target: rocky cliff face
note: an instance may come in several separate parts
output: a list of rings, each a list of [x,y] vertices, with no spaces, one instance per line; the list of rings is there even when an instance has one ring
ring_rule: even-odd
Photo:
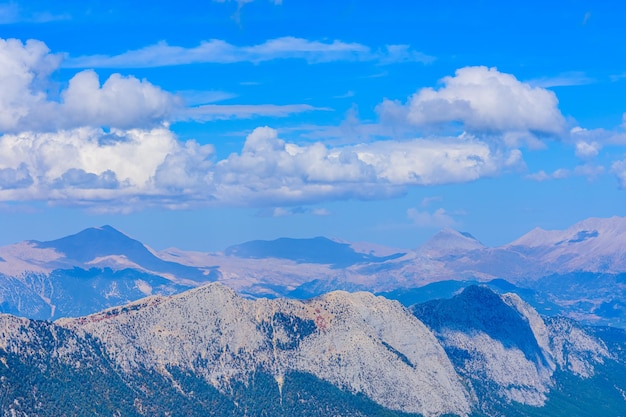
[[[485,287],[472,286],[450,300],[437,300],[414,306],[412,312],[432,329],[448,354],[459,374],[463,376],[476,394],[481,409],[488,413],[494,412],[493,403],[512,402],[543,408],[557,382],[555,372],[567,372],[586,379],[594,375],[594,370],[612,357],[604,343],[571,320],[561,318],[544,320],[534,309],[514,294],[497,295]]]

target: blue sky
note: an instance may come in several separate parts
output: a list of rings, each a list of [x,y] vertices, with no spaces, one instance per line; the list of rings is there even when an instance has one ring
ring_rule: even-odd
[[[562,228],[585,218],[625,215],[626,157],[626,77],[624,7],[620,2],[563,1],[547,2],[448,1],[430,4],[405,1],[329,1],[305,2],[268,0],[147,2],[88,1],[15,1],[0,4],[0,244],[26,239],[51,239],[94,225],[110,224],[156,248],[174,247],[214,251],[245,240],[324,235],[352,241],[366,241],[400,247],[416,247],[443,226],[468,231],[490,246],[507,243],[533,227]]]

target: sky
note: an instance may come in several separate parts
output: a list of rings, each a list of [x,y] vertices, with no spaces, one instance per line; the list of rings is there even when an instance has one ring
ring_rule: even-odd
[[[626,27],[623,23],[626,7],[621,1],[470,1],[413,2],[257,0],[101,1],[0,1],[0,245],[28,239],[49,240],[107,223],[156,249],[173,248],[216,252],[244,240],[324,236],[355,242],[363,241],[401,248],[415,248],[444,226],[471,233],[489,247],[505,244],[536,227],[559,230],[588,217],[626,216]]]

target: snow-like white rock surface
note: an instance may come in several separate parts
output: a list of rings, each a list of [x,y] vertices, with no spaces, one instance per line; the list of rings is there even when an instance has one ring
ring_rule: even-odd
[[[385,407],[432,416],[448,413],[467,415],[470,411],[470,399],[446,354],[430,331],[398,303],[364,293],[334,292],[307,302],[283,299],[250,301],[240,298],[231,290],[219,284],[213,284],[175,296],[169,297],[152,297],[130,305],[83,318],[60,320],[58,324],[94,335],[103,341],[110,355],[128,372],[139,366],[150,367],[165,373],[165,365],[181,367],[201,375],[220,389],[225,389],[231,379],[241,379],[258,369],[273,373],[279,383],[288,371],[301,371],[311,373],[344,389],[364,394]]]

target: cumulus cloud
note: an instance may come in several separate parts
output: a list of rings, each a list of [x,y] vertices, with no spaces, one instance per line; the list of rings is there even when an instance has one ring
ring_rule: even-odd
[[[0,40],[0,85],[2,89],[0,96],[0,132],[42,131],[72,128],[82,126],[108,126],[122,128],[154,126],[169,116],[177,105],[177,98],[144,80],[113,74],[101,85],[96,73],[88,70],[80,72],[71,79],[67,88],[61,92],[61,101],[52,100],[47,93],[48,80],[51,73],[58,68],[61,60],[59,55],[51,54],[46,45],[38,41],[30,40],[25,43],[15,39]]]
[[[89,173],[82,169],[71,168],[54,181],[52,186],[56,188],[70,188],[93,189],[114,189],[119,187],[119,183],[114,172],[110,170],[107,170],[98,175],[93,173]]]
[[[288,143],[278,137],[277,131],[267,127],[258,128],[248,136],[242,151],[216,163],[214,174],[220,199],[240,204],[276,200],[291,203],[308,203],[339,198],[380,198],[402,193],[408,187],[472,181],[482,177],[495,175],[520,163],[519,155],[515,152],[505,153],[494,152],[486,143],[475,140],[462,141],[455,138],[442,138],[438,140],[417,139],[406,141],[386,141],[330,148],[319,142],[307,145]]]
[[[122,198],[129,195],[142,194],[167,193],[169,184],[167,180],[171,174],[168,170],[170,160],[187,151],[187,154],[208,156],[212,148],[199,146],[194,142],[180,143],[166,127],[149,130],[115,130],[108,132],[95,128],[79,128],[60,132],[7,134],[0,136],[0,183],[2,183],[1,200],[21,199],[30,200],[95,199]],[[176,172],[177,182],[182,182],[194,172]],[[162,183],[156,184],[157,177]]]
[[[198,63],[212,63],[227,64],[243,62],[259,63],[279,59],[301,59],[311,63],[320,63],[336,61],[377,61],[382,63],[403,62],[407,61],[429,63],[435,58],[412,50],[408,45],[387,45],[383,50],[373,50],[364,44],[343,42],[339,40],[327,41],[310,40],[296,37],[281,37],[251,46],[237,46],[222,40],[215,39],[204,41],[197,46],[189,48],[168,45],[165,41],[136,50],[132,50],[115,56],[98,55],[69,58],[63,62],[64,67],[75,68],[140,68],[182,65]]]
[[[80,71],[70,79],[67,86],[57,98],[50,97],[48,91],[50,74],[59,68],[62,59],[60,55],[51,53],[44,43],[32,39],[24,43],[16,39],[0,40],[0,133],[15,133],[27,131],[53,131],[87,126],[110,127],[121,129],[152,128],[161,125],[164,121],[191,120],[203,121],[217,119],[248,118],[262,116],[275,116],[282,117],[295,113],[318,110],[328,110],[302,104],[276,105],[218,105],[208,104],[187,108],[181,97],[167,92],[145,80],[140,80],[135,77],[112,74],[102,84],[97,73],[92,70]],[[206,94],[190,97],[205,100],[212,97]]]
[[[461,122],[469,132],[425,138],[389,139],[392,135],[372,135],[371,141],[329,143],[326,139],[303,142],[286,141],[271,127],[259,127],[248,135],[240,151],[218,160],[213,146],[178,139],[166,122],[182,117],[205,120],[264,115],[278,116],[321,109],[305,105],[203,105],[186,109],[178,98],[145,80],[114,74],[102,82],[93,70],[79,71],[55,99],[48,96],[50,74],[59,67],[61,57],[51,53],[43,43],[35,41],[0,40],[0,171],[0,202],[37,200],[60,204],[74,204],[125,211],[152,206],[181,208],[198,205],[273,207],[272,215],[296,214],[297,208],[337,199],[375,199],[401,195],[409,188],[471,181],[523,167],[522,153],[514,146],[518,138],[536,131],[549,132],[547,120],[525,110],[530,101],[540,110],[557,109],[548,105],[552,97],[543,90],[530,87],[492,69],[461,70],[439,90],[420,90],[407,105],[398,107],[409,121],[430,111],[425,106],[429,100],[447,110],[457,107],[462,111],[429,122]],[[294,38],[283,38],[253,48],[255,56],[292,56],[295,47],[309,58],[320,52],[325,55],[329,48],[340,54],[357,52],[361,46],[341,43],[312,43]],[[502,109],[496,103],[514,98],[521,109],[520,121],[510,119],[511,108]],[[497,131],[507,146],[499,146],[486,139],[481,129]],[[445,219],[445,212],[416,212],[414,217],[428,213],[432,221]],[[393,52],[398,56],[408,52],[406,47]],[[326,211],[320,209],[309,214],[326,215]],[[495,103],[487,103],[489,94],[494,94]],[[465,79],[473,74],[476,86]],[[478,93],[482,85],[488,93]]]
[[[441,208],[436,209],[434,212],[425,211],[421,211],[415,208],[409,208],[407,211],[407,216],[413,223],[415,225],[419,227],[430,228],[452,227],[456,224],[455,220],[447,213],[445,209]]]
[[[366,144],[330,147],[319,142],[303,145],[288,142],[280,138],[277,131],[268,127],[258,128],[248,135],[241,151],[216,161],[213,145],[200,145],[194,141],[181,141],[166,127],[150,129],[110,130],[84,127],[58,132],[7,134],[0,136],[0,201],[44,200],[68,204],[94,204],[110,201],[113,208],[122,209],[126,206],[137,209],[152,205],[180,208],[192,205],[249,206],[265,206],[282,207],[275,215],[287,207],[294,207],[331,200],[355,198],[363,199],[384,198],[405,193],[408,187],[463,182],[496,175],[521,163],[517,152],[502,153],[491,149],[488,144],[475,140],[444,138],[436,140],[383,141]],[[310,214],[322,215],[327,214],[324,210]]]
[[[0,169],[0,189],[14,189],[25,188],[33,184],[33,180],[31,176],[25,163],[20,163],[19,167],[13,168],[4,168]]]
[[[575,152],[578,157],[582,159],[590,159],[594,158],[599,154],[603,147],[610,146],[622,146],[626,144],[626,133],[622,130],[624,126],[620,128],[612,130],[600,128],[592,129],[587,129],[577,126],[570,130],[567,141],[575,146]]]
[[[597,156],[601,148],[601,146],[595,141],[590,143],[583,141],[578,141],[575,146],[575,152],[576,156],[582,159],[591,159]]]
[[[413,95],[406,104],[395,101],[385,100],[377,109],[383,119],[401,121],[417,126],[459,125],[466,131],[476,133],[492,133],[499,134],[516,132],[538,134],[557,135],[563,132],[565,121],[558,107],[558,100],[553,92],[518,81],[513,75],[499,72],[496,68],[480,67],[464,67],[456,71],[455,76],[442,79],[443,86],[439,89],[423,88]]]

